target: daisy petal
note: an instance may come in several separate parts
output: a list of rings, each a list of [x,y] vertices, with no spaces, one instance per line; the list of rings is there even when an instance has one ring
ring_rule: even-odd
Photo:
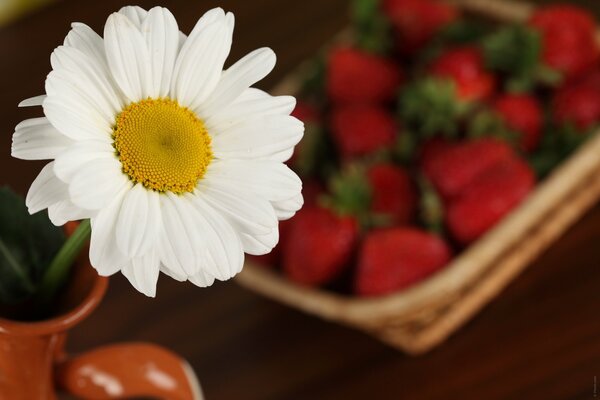
[[[274,153],[263,158],[270,160],[275,161],[281,162],[279,163],[284,163],[289,160],[292,156],[294,152],[294,148],[290,148],[280,152]]]
[[[120,211],[116,228],[116,236],[120,251],[130,257],[140,257],[152,250],[157,240],[161,229],[161,216],[159,194],[154,191],[145,189],[142,185],[138,183],[130,190],[125,195]]]
[[[202,246],[203,242],[198,242],[192,241],[186,230],[186,222],[189,222],[185,213],[179,211],[178,208],[185,207],[184,203],[184,199],[169,193],[160,197],[161,207],[163,219],[163,234],[160,241],[161,251],[161,261],[171,270],[178,275],[184,274],[188,276],[192,275],[197,272],[197,253],[196,246]]]
[[[209,176],[201,182],[198,188],[199,194],[214,208],[220,211],[237,230],[251,234],[268,234],[278,223],[274,210],[269,201],[263,198],[257,197],[252,193],[242,190],[236,186],[234,182],[228,181],[220,181]]]
[[[59,178],[65,182],[70,182],[75,174],[86,164],[92,160],[103,158],[115,158],[114,149],[110,144],[103,141],[93,140],[81,140],[71,145],[68,149],[57,156],[54,164],[54,171]]]
[[[90,161],[81,167],[73,176],[69,184],[69,191],[70,197],[74,204],[82,208],[93,210],[99,210],[106,206],[122,189],[131,187],[131,181],[121,171],[120,163],[115,158],[99,158]]]
[[[72,28],[65,39],[64,44],[66,46],[75,48],[79,50],[92,60],[102,64],[106,69],[107,65],[106,55],[104,48],[103,39],[87,25],[82,23],[73,23],[71,26]]]
[[[229,129],[221,132],[214,132],[212,144],[215,157],[222,159],[233,158],[248,159],[266,157],[292,148],[301,140],[304,130],[304,124],[292,116],[273,115],[247,120],[233,126]]]
[[[48,212],[49,218],[54,225],[61,226],[69,221],[73,221],[87,219],[94,217],[97,213],[96,211],[85,210],[76,206],[69,200],[63,200],[48,207]]]
[[[91,224],[92,230],[90,244],[90,261],[92,265],[98,272],[102,276],[109,276],[115,273],[128,263],[127,257],[120,251],[116,241],[116,224],[119,213],[122,199],[126,191],[125,189],[116,195],[114,199],[105,208],[101,209],[95,217],[91,218]]]
[[[229,182],[235,185],[241,189],[249,191],[270,201],[285,201],[295,196],[301,192],[302,182],[294,172],[285,165],[278,162],[266,160],[214,160],[212,163],[205,176],[205,180],[211,175],[210,179],[218,181]]]
[[[267,254],[272,251],[277,244],[279,240],[279,230],[276,228],[267,234],[263,235],[251,235],[243,233],[240,234],[240,239],[245,253],[258,256]]]
[[[104,30],[104,42],[110,71],[126,97],[133,102],[141,100],[151,95],[154,89],[150,71],[151,59],[143,36],[135,24],[122,14],[114,13],[107,20]]]
[[[175,64],[171,92],[174,98],[177,98],[180,104],[193,109],[211,94],[219,81],[224,63],[230,51],[232,39],[232,30],[222,9],[211,11],[210,18],[215,20],[210,22],[203,17],[196,25],[182,47]]]
[[[122,273],[137,290],[149,297],[155,297],[158,277],[160,269],[160,261],[155,251],[151,251],[146,255],[142,257],[135,257],[127,264],[122,269]]]
[[[117,12],[127,17],[137,28],[141,28],[143,22],[146,18],[148,11],[138,6],[124,6]]]
[[[244,255],[241,244],[236,232],[226,220],[200,196],[195,196],[193,202],[194,205],[199,212],[206,220],[212,229],[207,231],[211,236],[207,241],[208,252],[211,256],[213,262],[212,266],[217,270],[208,269],[204,269],[209,273],[219,280],[225,280],[231,278],[240,271],[243,265]]]
[[[249,87],[262,79],[271,72],[275,65],[276,61],[275,53],[270,48],[261,48],[250,53],[241,59],[224,72],[213,94],[208,101],[195,111],[200,115],[211,115],[231,103],[243,93]]]
[[[116,113],[122,109],[124,104],[122,96],[111,75],[106,62],[105,58],[99,59],[83,51],[78,48],[66,46],[60,46],[54,50],[51,56],[51,63],[53,68],[53,72],[58,73],[66,81],[83,91],[91,102],[96,105],[104,115]],[[46,91],[48,95],[60,95],[60,92],[52,92],[53,87],[46,85]]]
[[[151,9],[142,24],[141,31],[145,38],[150,56],[151,62],[150,66],[151,72],[151,78],[153,82],[153,91],[149,96],[162,98],[168,96],[171,83],[171,79],[176,58],[178,51],[179,35],[179,31],[177,23],[173,15],[166,8],[156,7]]]
[[[87,83],[76,84],[77,79],[73,74],[63,71],[52,71],[48,76],[46,80],[46,89],[49,97],[44,101],[44,105],[50,102],[61,105],[64,111],[72,111],[78,113],[77,117],[70,118],[82,124],[88,124],[89,128],[85,129],[85,133],[89,133],[90,137],[96,137],[108,140],[112,132],[110,127],[114,124],[116,112],[108,102],[104,101],[101,96],[95,98],[91,96],[95,92],[93,88],[89,88]]]
[[[202,288],[211,286],[214,282],[215,278],[211,276],[206,272],[205,271],[201,271],[194,275],[189,277],[190,282],[191,282],[195,285]]]
[[[47,119],[42,117],[28,120],[21,122],[15,129],[12,140],[12,156],[16,158],[27,160],[39,160],[56,158],[59,154],[67,149],[73,142],[72,140],[62,134],[53,127]]]
[[[46,208],[64,199],[66,194],[66,184],[59,180],[53,172],[53,162],[46,164],[33,182],[26,196],[26,205],[30,214],[33,214]]]
[[[40,95],[33,97],[29,98],[22,101],[18,104],[18,107],[24,107],[41,106],[46,97],[46,95]]]
[[[179,270],[175,271],[170,268],[167,266],[162,262],[161,261],[160,267],[160,271],[162,272],[173,279],[174,279],[180,282],[184,282],[184,281],[188,280],[188,276],[181,270],[180,272]],[[160,251],[159,249],[159,253],[159,254],[163,254]]]
[[[261,90],[253,88],[249,88],[240,95],[236,101],[206,119],[206,126],[209,131],[224,131],[240,121],[250,118],[260,117],[270,115],[289,115],[293,110],[296,104],[296,99],[292,96],[272,96]]]
[[[286,220],[294,216],[297,211],[302,207],[304,203],[304,199],[301,193],[287,200],[273,202],[273,206],[279,220]]]

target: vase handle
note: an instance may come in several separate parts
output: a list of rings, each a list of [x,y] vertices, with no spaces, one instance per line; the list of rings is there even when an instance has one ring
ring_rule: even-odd
[[[167,400],[203,400],[199,383],[191,366],[182,358],[170,351],[156,345],[144,343],[124,343],[101,347],[76,356],[68,357],[57,365],[55,375],[58,387],[62,390],[79,398],[100,400],[109,399],[121,399],[144,396],[152,396]]]

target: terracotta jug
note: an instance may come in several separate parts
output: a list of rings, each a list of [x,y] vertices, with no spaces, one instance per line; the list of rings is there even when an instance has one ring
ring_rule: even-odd
[[[162,399],[177,400],[202,399],[199,384],[189,364],[177,355],[156,345],[140,343],[128,343],[105,346],[82,354],[72,356],[65,353],[64,347],[68,331],[92,313],[104,296],[108,283],[107,278],[99,277],[86,260],[81,260],[75,269],[70,282],[58,302],[59,306],[56,316],[46,320],[33,322],[23,322],[0,318],[0,400],[52,400],[57,398],[58,393],[68,393],[82,399],[120,399],[143,396]]]

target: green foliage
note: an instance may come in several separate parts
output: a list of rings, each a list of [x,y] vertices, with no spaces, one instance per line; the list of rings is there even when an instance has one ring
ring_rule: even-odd
[[[352,0],[352,19],[354,30],[356,37],[356,44],[361,48],[367,51],[378,54],[386,54],[391,50],[392,46],[391,34],[390,33],[391,28],[389,22],[382,12],[378,0]]]
[[[25,206],[23,199],[5,187],[0,189],[0,302],[7,304],[15,303],[25,300],[35,292],[49,265],[64,242],[65,238],[62,230],[51,223],[45,213],[29,214]]]
[[[584,142],[590,137],[589,133],[579,131],[572,124],[568,124],[561,126],[552,126],[547,128],[538,149],[529,157],[529,162],[539,178],[543,178],[549,174],[553,169],[566,159]]]
[[[430,232],[440,235],[444,233],[444,208],[443,203],[433,186],[424,175],[420,175],[418,180],[418,184],[420,192],[421,193],[419,206],[420,212],[420,218],[423,225]]]
[[[326,76],[326,61],[324,56],[320,56],[311,61],[309,66],[304,75],[304,80],[300,92],[302,98],[307,99],[312,99],[319,102],[325,98]]]
[[[364,165],[356,163],[350,165],[339,174],[333,177],[329,183],[331,196],[328,205],[340,215],[347,215],[362,216],[369,209],[372,197],[371,188],[366,177],[366,169]]]
[[[436,136],[451,138],[457,137],[459,133],[459,121],[469,108],[468,104],[458,101],[454,83],[450,80],[435,78],[425,78],[408,85],[402,90],[399,100],[399,117],[408,131],[412,132],[420,139],[430,138]]]
[[[491,70],[506,75],[506,91],[529,91],[539,82],[553,87],[560,82],[560,74],[543,65],[541,61],[541,36],[539,32],[526,26],[520,25],[510,25],[499,29],[482,40],[482,46],[487,67]]]
[[[444,50],[452,47],[475,44],[481,40],[481,37],[485,36],[489,30],[487,26],[477,21],[463,20],[459,20],[444,27],[418,55],[418,65],[426,65],[439,56]]]
[[[519,135],[515,132],[509,129],[503,119],[497,114],[491,110],[487,109],[483,109],[476,113],[469,122],[467,136],[473,138],[492,137],[503,140],[511,144],[513,147],[518,148],[518,141]]]

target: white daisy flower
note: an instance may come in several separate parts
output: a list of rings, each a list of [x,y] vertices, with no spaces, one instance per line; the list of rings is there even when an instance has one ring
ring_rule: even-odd
[[[258,255],[267,253],[278,243],[278,220],[290,218],[303,204],[300,179],[284,164],[303,135],[303,123],[289,115],[295,106],[295,98],[288,96],[274,97],[251,86],[266,76],[274,67],[276,58],[272,49],[262,48],[252,52],[227,69],[223,70],[232,42],[234,15],[219,8],[208,11],[197,23],[188,37],[181,33],[173,15],[165,8],[157,7],[147,11],[137,7],[126,7],[108,17],[102,38],[86,25],[76,22],[63,43],[51,56],[52,70],[45,81],[46,95],[22,101],[21,106],[43,106],[45,117],[26,120],[17,126],[13,137],[12,156],[28,160],[51,159],[32,184],[26,202],[31,214],[47,208],[53,224],[62,225],[67,221],[90,218],[92,229],[89,259],[100,275],[108,276],[121,270],[135,288],[149,296],[154,296],[159,270],[180,281],[188,280],[201,287],[232,277],[242,269],[244,253]]]

